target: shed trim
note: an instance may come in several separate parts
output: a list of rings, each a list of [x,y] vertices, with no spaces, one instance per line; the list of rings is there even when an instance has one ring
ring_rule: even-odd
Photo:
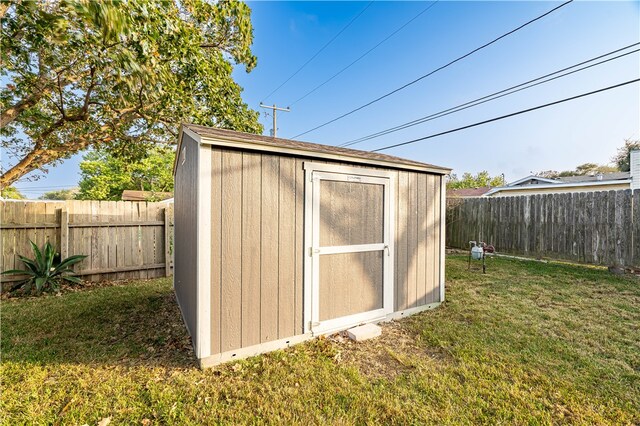
[[[197,348],[197,358],[204,358],[211,355],[211,238],[211,210],[212,206],[211,195],[211,182],[212,164],[210,150],[198,145],[199,152],[198,159],[199,170],[198,174],[197,191],[198,196],[197,205],[197,252],[198,262],[196,296],[197,314],[196,318]]]
[[[390,177],[389,171],[383,170],[379,170],[361,167],[339,166],[333,164],[309,162],[304,162],[303,167],[306,170],[345,174],[364,174],[368,176],[388,178]],[[362,173],[364,169],[367,173]]]
[[[181,150],[183,143],[183,135],[185,133],[193,139],[199,144],[201,143],[201,139],[200,135],[199,135],[188,128],[184,126],[181,126],[179,131],[178,140],[176,148],[176,154],[174,160],[172,175],[175,177],[176,172],[181,155]]]
[[[272,144],[266,144],[259,141],[246,142],[231,138],[201,136],[201,143],[211,145],[231,148],[251,150],[264,152],[285,154],[299,156],[362,164],[397,169],[426,172],[434,174],[446,175],[450,173],[451,169],[414,165],[404,163],[367,158],[363,158],[352,154],[344,153],[336,153],[320,152],[308,149],[279,146]]]
[[[433,309],[441,305],[441,301],[432,303],[416,307],[410,308],[400,311],[392,312],[386,316],[386,321],[391,321],[399,319],[419,313],[428,310]]]
[[[259,344],[222,353],[209,356],[205,358],[199,359],[200,368],[210,368],[229,361],[242,359],[281,349],[285,349],[312,339],[320,335],[331,334],[334,330],[329,330],[315,335],[308,332],[300,335]],[[390,313],[378,319],[367,321],[367,323],[386,322],[399,319],[438,307],[442,303],[436,302],[429,304]]]
[[[281,349],[285,349],[292,346],[314,338],[314,336],[309,333],[303,334],[287,338],[262,343],[217,354],[208,356],[199,360],[200,368],[209,368],[229,361],[242,359]]]
[[[440,255],[439,275],[440,297],[440,302],[444,302],[445,298],[445,259],[446,250],[445,246],[446,224],[446,180],[441,177],[440,205],[441,209],[440,214],[440,230],[439,237],[440,239],[439,243]]]
[[[304,331],[318,335],[342,329],[352,324],[382,321],[394,308],[394,301],[395,286],[394,282],[395,258],[395,173],[391,171],[320,163],[304,162],[303,167],[305,171],[305,181],[312,184],[305,191],[305,224],[304,229],[305,235],[304,272]],[[384,214],[388,219],[388,225],[384,226],[384,239],[388,244],[383,243],[342,246],[314,247],[314,238],[319,241],[319,220],[314,221],[314,214],[319,208],[319,185],[312,185],[317,180],[324,179],[349,181],[349,176],[355,176],[364,177],[362,183],[377,183],[384,179],[388,181],[384,185],[386,193],[384,197]],[[355,247],[355,252],[378,250],[383,252],[383,260],[385,255],[389,258],[383,262],[392,266],[383,268],[383,306],[379,309],[322,321],[322,325],[313,324],[314,318],[313,312],[319,312],[319,288],[314,286],[314,282],[319,286],[319,268],[314,262],[318,260],[314,255],[351,252]]]

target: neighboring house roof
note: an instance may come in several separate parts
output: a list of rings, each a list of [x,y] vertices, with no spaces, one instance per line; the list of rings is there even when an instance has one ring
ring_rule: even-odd
[[[552,183],[558,183],[558,181],[553,179],[532,175],[528,176],[509,183],[506,185],[507,187],[516,186],[522,186],[532,184],[533,182]]]
[[[549,184],[547,184],[516,186],[496,187],[484,194],[484,196],[490,196],[498,192],[509,191],[515,191],[530,190],[532,194],[537,190],[571,188],[590,187],[598,186],[596,187],[602,187],[603,191],[607,190],[607,186],[618,185],[626,183],[631,183],[631,179],[624,180],[593,181],[583,182],[564,182]]]
[[[601,176],[595,175],[570,176],[564,177],[559,177],[558,180],[565,183],[586,182],[608,181],[623,180],[630,179],[630,172],[615,172],[613,173],[608,173],[599,175]]]
[[[554,179],[533,175],[511,182],[505,186],[509,187],[517,186],[521,187],[530,185],[553,184],[571,183],[590,182],[625,180],[630,179],[630,172],[613,172],[615,173],[610,173],[595,175],[568,176],[555,178]]]
[[[446,194],[448,198],[462,198],[475,197],[479,197],[491,190],[491,187],[487,186],[488,187],[468,188],[455,189],[447,190]]]
[[[157,192],[151,191],[129,190],[124,190],[121,197],[121,201],[147,201],[151,199],[160,200],[164,200],[173,197],[173,192]]]
[[[449,174],[452,169],[402,158],[374,152],[356,150],[334,146],[311,143],[234,131],[189,124],[183,124],[180,130],[194,133],[199,136],[202,143],[212,143],[216,145],[258,150],[258,151],[279,152],[311,157],[337,160],[346,162],[363,163],[367,165],[393,167],[401,169],[417,170],[440,174]],[[178,142],[181,143],[181,135]]]

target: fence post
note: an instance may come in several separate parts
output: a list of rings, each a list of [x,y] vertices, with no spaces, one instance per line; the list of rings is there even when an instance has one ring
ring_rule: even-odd
[[[164,208],[164,231],[165,253],[165,276],[167,277],[171,275],[171,258],[170,235],[170,208]]]
[[[65,207],[60,209],[59,208],[60,228],[60,242],[61,248],[60,253],[62,261],[69,256],[68,251],[69,224],[68,217],[68,213]]]

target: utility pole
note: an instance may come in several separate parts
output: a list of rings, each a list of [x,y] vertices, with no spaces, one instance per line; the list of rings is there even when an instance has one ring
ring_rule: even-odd
[[[272,137],[276,138],[277,128],[277,111],[290,112],[290,107],[284,108],[278,108],[275,103],[273,106],[265,105],[262,103],[260,103],[260,107],[270,109],[274,112],[272,112],[273,122]]]

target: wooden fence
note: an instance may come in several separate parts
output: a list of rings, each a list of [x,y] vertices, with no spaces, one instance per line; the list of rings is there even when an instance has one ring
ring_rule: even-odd
[[[85,279],[92,281],[149,278],[172,275],[173,205],[168,203],[91,201],[4,201],[0,202],[1,210],[0,225],[2,246],[1,271],[23,267],[16,255],[20,254],[29,257],[33,257],[29,241],[34,241],[40,248],[47,241],[51,242],[63,258],[72,255],[80,254],[89,256],[74,267],[75,271]],[[1,281],[16,281],[17,277],[3,276]]]
[[[468,249],[470,240],[484,241],[494,245],[498,252],[538,257],[546,257],[604,265],[620,265],[640,268],[640,190],[622,190],[618,191],[551,194],[507,197],[488,197],[448,200],[446,244],[451,247]]]

